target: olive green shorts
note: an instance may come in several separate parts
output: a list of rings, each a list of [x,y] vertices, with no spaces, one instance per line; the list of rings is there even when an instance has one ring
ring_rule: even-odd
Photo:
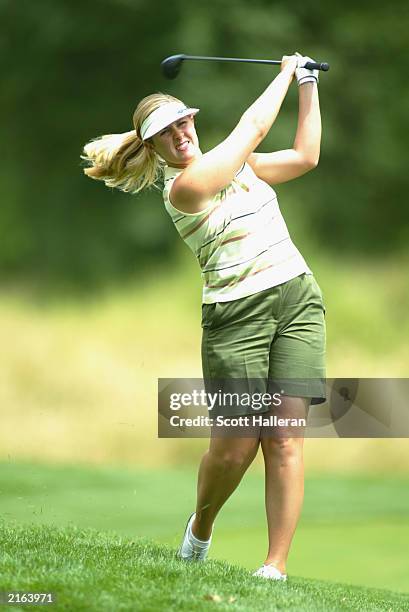
[[[202,362],[204,383],[207,392],[231,390],[231,383],[237,381],[248,390],[273,393],[278,390],[283,395],[309,398],[312,405],[326,401],[325,347],[326,343],[325,310],[321,289],[312,274],[304,273],[284,283],[241,299],[202,305]],[[254,408],[241,404],[226,411],[221,404],[215,404],[211,416],[221,415],[232,416],[254,414]],[[265,406],[257,408],[260,413],[268,412],[269,408]]]

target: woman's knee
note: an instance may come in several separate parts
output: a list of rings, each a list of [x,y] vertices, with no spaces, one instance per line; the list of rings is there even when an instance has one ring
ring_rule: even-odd
[[[262,438],[261,444],[264,456],[265,459],[278,460],[285,463],[291,463],[299,461],[303,455],[303,438],[301,437],[290,438],[272,437]]]
[[[208,453],[213,462],[219,466],[221,470],[239,470],[248,466],[257,454],[258,446],[258,442],[254,441],[253,443],[235,448],[229,447],[224,448],[219,446],[218,448],[210,448]]]

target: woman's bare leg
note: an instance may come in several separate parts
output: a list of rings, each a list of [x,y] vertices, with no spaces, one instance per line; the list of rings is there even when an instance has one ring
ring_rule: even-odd
[[[286,573],[286,563],[292,539],[300,516],[304,496],[303,429],[297,430],[297,437],[291,437],[291,427],[276,436],[265,436],[261,438],[261,443],[265,466],[265,501],[268,526],[269,546],[265,564],[273,564],[281,573]],[[306,418],[310,399],[286,396],[281,399],[287,403],[280,412],[293,418]],[[281,437],[284,432],[289,437]]]
[[[198,476],[196,516],[192,526],[193,535],[201,540],[209,540],[213,524],[219,510],[237,487],[247,469],[255,457],[259,447],[260,440],[255,437],[243,438],[213,437],[210,441],[209,449],[202,458]]]

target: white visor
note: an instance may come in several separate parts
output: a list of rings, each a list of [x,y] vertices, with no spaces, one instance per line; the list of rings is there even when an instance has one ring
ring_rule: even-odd
[[[140,129],[141,139],[144,141],[156,134],[175,121],[189,115],[194,115],[201,109],[193,108],[187,108],[183,103],[177,102],[171,102],[161,106],[150,114],[148,116],[143,122]]]

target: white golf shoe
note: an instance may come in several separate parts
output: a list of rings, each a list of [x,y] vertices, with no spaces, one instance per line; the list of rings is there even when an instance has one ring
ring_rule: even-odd
[[[193,561],[204,561],[207,556],[210,546],[212,538],[212,534],[208,541],[202,541],[195,537],[192,532],[191,527],[195,517],[195,512],[189,518],[186,526],[182,543],[178,551],[178,557],[184,560]]]
[[[264,565],[257,570],[257,571],[252,574],[255,576],[276,581],[283,581],[283,582],[287,581],[287,575],[282,573],[276,568],[270,564],[268,565]]]

